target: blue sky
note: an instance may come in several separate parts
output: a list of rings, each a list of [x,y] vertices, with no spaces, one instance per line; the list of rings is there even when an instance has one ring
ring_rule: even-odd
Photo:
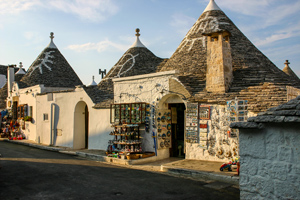
[[[143,44],[156,55],[163,58],[169,58],[176,49],[188,31],[200,16],[210,0],[0,0],[0,65],[23,63],[24,67],[28,68],[50,41],[50,32],[54,32],[54,42],[84,83],[90,84],[93,74],[97,83],[101,80],[98,72],[100,68],[109,70],[121,57],[124,52],[135,42],[135,29],[140,27],[140,38]],[[290,66],[299,77],[300,75],[300,0],[291,0],[287,1],[279,0],[214,0],[218,5],[237,26],[278,68],[283,69],[285,60],[290,60]]]

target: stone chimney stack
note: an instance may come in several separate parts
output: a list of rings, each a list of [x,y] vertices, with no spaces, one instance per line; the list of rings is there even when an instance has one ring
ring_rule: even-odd
[[[206,89],[208,92],[219,93],[224,93],[228,91],[230,87],[233,78],[232,65],[232,60],[230,42],[230,33],[226,31],[218,32],[209,34],[205,34],[207,37],[207,61],[206,84]]]
[[[8,96],[10,96],[10,92],[12,91],[12,87],[13,83],[15,80],[15,66],[17,65],[8,65],[7,74],[7,82],[8,86],[7,84],[8,88]]]

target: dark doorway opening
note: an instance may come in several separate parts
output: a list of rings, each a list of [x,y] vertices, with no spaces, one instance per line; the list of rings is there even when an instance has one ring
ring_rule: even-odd
[[[180,157],[184,158],[185,157],[184,150],[184,130],[185,112],[185,108],[186,110],[184,103],[179,103],[177,104],[169,104],[169,109],[171,110],[172,116],[172,148],[170,148],[170,157]]]

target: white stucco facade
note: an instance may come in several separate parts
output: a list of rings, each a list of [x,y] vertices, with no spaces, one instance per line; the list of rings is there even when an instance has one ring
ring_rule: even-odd
[[[68,92],[50,93],[37,96],[39,114],[38,119],[40,119],[37,128],[38,136],[41,143],[57,146],[62,146],[77,149],[87,148],[90,149],[98,149],[105,150],[107,147],[107,143],[110,138],[109,134],[112,129],[110,126],[110,109],[93,109],[94,104],[83,88],[79,87],[74,90],[76,91]],[[88,139],[87,146],[85,146],[85,129],[87,125],[87,135]],[[43,114],[48,114],[48,120],[43,120]],[[88,118],[86,122],[86,114]],[[87,105],[87,111],[85,108]]]

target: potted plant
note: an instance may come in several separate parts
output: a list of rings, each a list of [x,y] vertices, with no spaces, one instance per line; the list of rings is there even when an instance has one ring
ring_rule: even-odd
[[[32,121],[32,117],[30,116],[25,116],[24,119],[24,121],[30,121],[31,122]]]

